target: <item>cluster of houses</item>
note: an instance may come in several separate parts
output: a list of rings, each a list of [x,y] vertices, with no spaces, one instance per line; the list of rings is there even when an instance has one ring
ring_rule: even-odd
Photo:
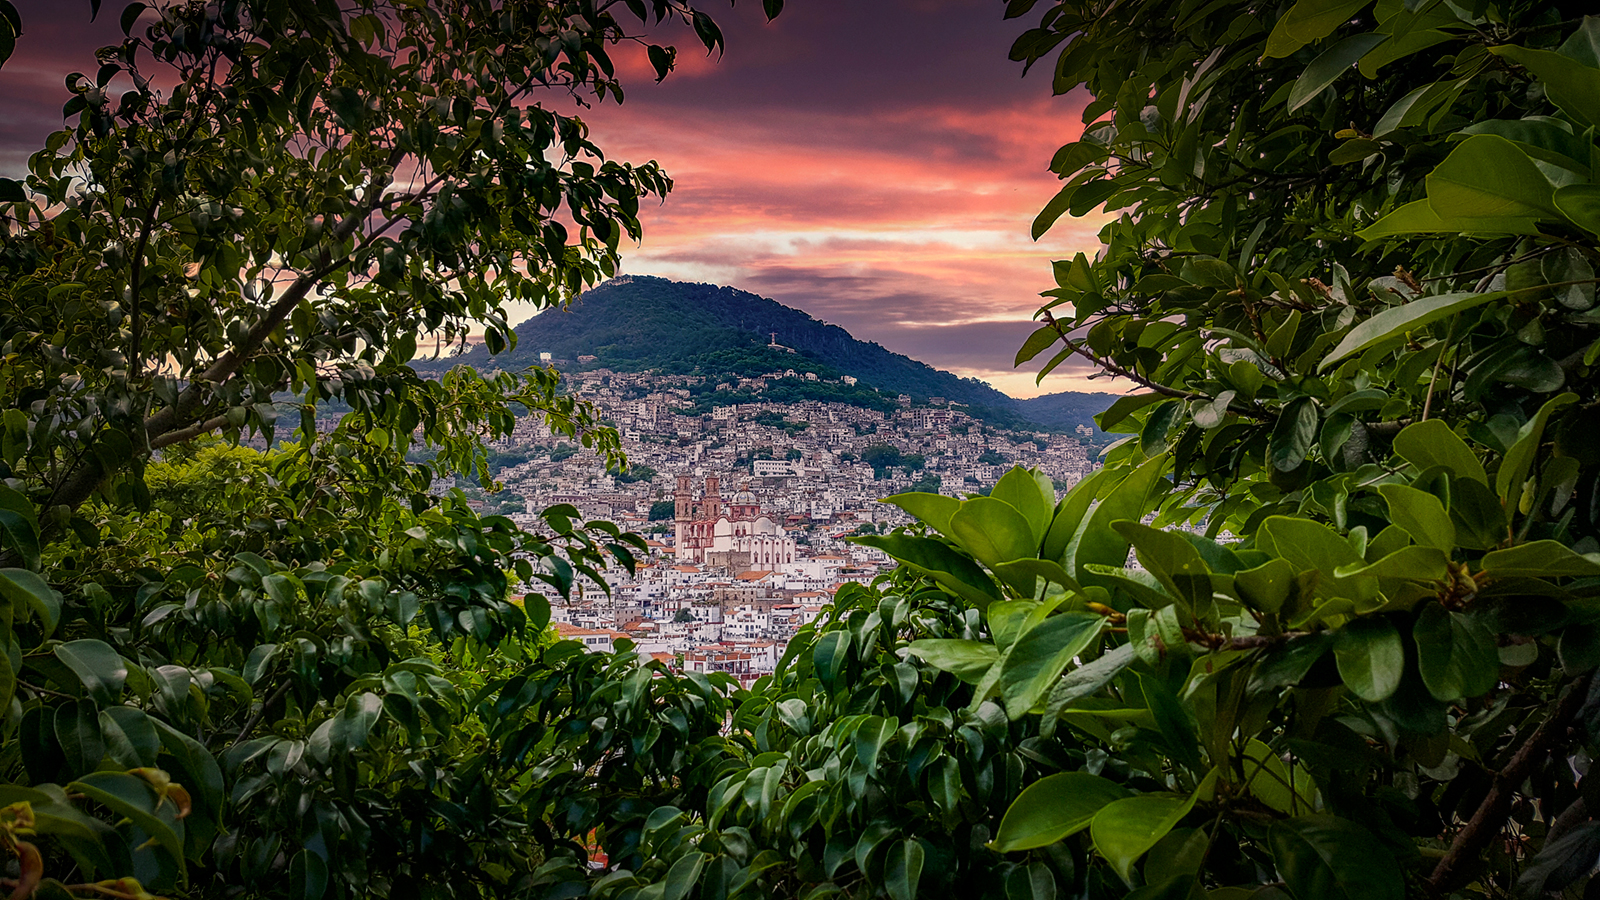
[[[627,473],[611,472],[595,454],[578,449],[536,417],[519,419],[512,434],[493,445],[508,462],[494,473],[503,490],[468,496],[521,524],[536,525],[533,512],[557,503],[572,504],[587,518],[607,519],[649,538],[649,552],[632,574],[618,567],[605,572],[609,593],[593,589],[553,609],[552,623],[561,635],[596,651],[611,651],[623,642],[681,672],[724,673],[747,685],[773,670],[796,631],[822,614],[842,584],[870,581],[892,564],[883,553],[848,541],[849,537],[910,522],[908,515],[879,499],[909,489],[958,495],[981,492],[1015,464],[1039,468],[1064,489],[1094,469],[1092,450],[1078,435],[996,428],[937,398],[916,405],[906,396],[890,411],[817,401],[732,403],[707,407],[697,400],[728,386],[747,393],[775,380],[805,376],[787,370],[711,384],[704,377],[591,370],[567,375],[578,398],[592,402],[618,431],[632,468]]]
[[[677,560],[672,546],[652,541],[649,555],[631,576],[616,571],[610,594],[589,589],[581,599],[552,606],[552,624],[561,638],[580,642],[592,652],[609,652],[626,645],[678,671],[727,674],[747,686],[773,670],[792,636],[823,613],[839,586],[851,581],[868,582],[889,564],[887,558],[875,550],[852,546],[849,555],[828,554],[791,560],[775,569],[745,570],[730,575],[725,568]]]

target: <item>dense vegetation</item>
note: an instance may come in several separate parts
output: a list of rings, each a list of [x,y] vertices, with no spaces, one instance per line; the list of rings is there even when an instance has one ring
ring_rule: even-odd
[[[631,650],[595,655],[544,633],[549,601],[600,586],[605,565],[631,566],[641,540],[556,506],[530,531],[428,492],[436,477],[472,472],[519,402],[604,453],[616,439],[558,390],[554,374],[417,377],[412,333],[493,319],[499,290],[562,299],[610,265],[639,195],[666,189],[659,172],[583,162],[582,124],[510,100],[534,81],[618,97],[604,50],[623,35],[618,21],[582,2],[356,4],[359,15],[305,1],[221,2],[158,10],[113,68],[152,53],[174,64],[182,89],[110,103],[102,84],[77,78],[76,125],[36,159],[28,185],[3,185],[15,227],[3,240],[0,693],[1,837],[14,896],[504,897],[678,900],[742,897],[1218,898],[1593,897],[1600,836],[1592,761],[1600,752],[1600,465],[1588,440],[1596,409],[1600,20],[1556,3],[1327,0],[1048,3],[1013,55],[1051,62],[1058,91],[1087,90],[1086,134],[1053,161],[1066,183],[1034,227],[1102,205],[1139,208],[1102,232],[1103,252],[1060,263],[1042,327],[1018,356],[1081,356],[1146,388],[1101,417],[1129,436],[1063,497],[1038,473],[1013,469],[982,496],[896,495],[918,525],[859,537],[902,563],[872,585],[848,584],[750,691],[723,675],[680,674]],[[340,428],[264,455],[191,440],[274,426],[258,399],[285,388],[351,403]],[[394,200],[396,233],[362,231],[390,201],[391,159],[421,152],[440,181]],[[280,176],[313,185],[330,222],[274,207]],[[641,18],[684,17],[710,47],[721,39],[704,13],[666,1],[628,5]],[[561,195],[586,218],[575,245],[555,227]],[[404,460],[418,425],[432,463]]]

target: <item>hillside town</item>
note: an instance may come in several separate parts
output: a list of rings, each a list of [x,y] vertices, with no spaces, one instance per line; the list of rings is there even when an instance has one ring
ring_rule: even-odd
[[[1011,466],[1038,467],[1063,491],[1093,469],[1095,453],[1083,435],[997,429],[937,397],[921,404],[900,396],[891,411],[818,401],[772,402],[760,399],[767,385],[807,375],[788,370],[708,386],[705,376],[626,373],[597,369],[569,376],[576,395],[595,404],[620,433],[630,464],[626,472],[609,471],[600,458],[565,442],[535,416],[520,419],[513,434],[495,444],[499,490],[485,494],[466,487],[473,503],[532,525],[532,511],[565,502],[589,518],[604,518],[647,536],[649,551],[632,574],[617,566],[606,573],[610,594],[594,589],[553,610],[552,621],[561,634],[594,650],[611,650],[622,640],[682,671],[727,673],[746,684],[773,670],[790,636],[820,613],[842,584],[870,581],[890,564],[881,552],[849,542],[849,536],[885,532],[912,519],[878,498],[913,489],[957,496],[984,492]],[[709,405],[695,400],[724,387],[756,398],[756,402]]]

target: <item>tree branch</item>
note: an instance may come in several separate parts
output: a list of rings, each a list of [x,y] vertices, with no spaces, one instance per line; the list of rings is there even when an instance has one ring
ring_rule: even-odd
[[[1522,783],[1533,769],[1565,734],[1568,722],[1575,716],[1586,700],[1592,673],[1587,673],[1568,684],[1550,713],[1501,771],[1495,773],[1492,786],[1472,817],[1457,834],[1444,858],[1440,860],[1428,880],[1434,894],[1443,894],[1459,886],[1468,869],[1502,830],[1511,812],[1513,800]]]
[[[1114,376],[1123,377],[1159,394],[1177,399],[1196,400],[1213,400],[1210,396],[1180,390],[1160,383],[1124,368],[1109,360],[1100,358],[1073,341],[1062,326],[1049,312],[1044,311],[1044,320],[1058,335],[1067,348]],[[1239,415],[1260,420],[1270,418],[1265,413],[1230,403],[1229,410]]]

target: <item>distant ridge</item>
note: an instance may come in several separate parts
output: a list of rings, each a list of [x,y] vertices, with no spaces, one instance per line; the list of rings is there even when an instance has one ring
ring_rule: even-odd
[[[511,369],[540,363],[540,353],[548,353],[566,369],[609,368],[618,371],[660,370],[671,373],[734,374],[748,375],[785,368],[816,372],[825,379],[848,375],[889,394],[905,394],[922,403],[936,396],[973,407],[974,414],[1009,427],[1039,426],[1068,429],[1087,423],[1115,399],[1112,395],[1063,393],[1019,401],[976,379],[961,377],[888,350],[877,343],[858,341],[844,329],[767,298],[731,287],[674,281],[654,276],[619,276],[584,293],[570,308],[539,314],[516,326],[517,348],[493,357],[481,345],[447,363]]]

